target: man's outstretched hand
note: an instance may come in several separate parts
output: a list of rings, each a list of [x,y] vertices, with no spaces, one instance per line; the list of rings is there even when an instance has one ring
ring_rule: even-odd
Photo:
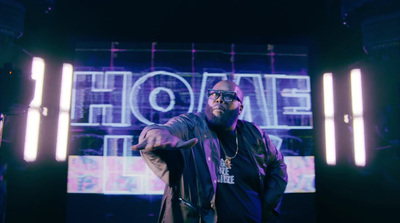
[[[187,141],[184,141],[179,138],[175,136],[170,134],[167,130],[161,129],[152,129],[146,133],[146,137],[144,139],[140,140],[138,144],[132,146],[131,148],[134,152],[140,150],[149,151],[158,149],[162,149],[166,150],[171,149],[183,149],[190,148],[196,145],[199,139],[195,138],[191,139]]]

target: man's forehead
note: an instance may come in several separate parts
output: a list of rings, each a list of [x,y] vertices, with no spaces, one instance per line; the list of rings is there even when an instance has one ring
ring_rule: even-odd
[[[217,83],[213,88],[215,90],[232,91],[237,92],[238,87],[235,85],[231,84],[227,82],[219,82],[221,83]]]

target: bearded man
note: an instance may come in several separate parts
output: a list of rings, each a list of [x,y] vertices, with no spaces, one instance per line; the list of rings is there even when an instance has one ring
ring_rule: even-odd
[[[273,215],[278,215],[281,202],[287,183],[287,177],[286,166],[282,155],[272,143],[267,134],[256,125],[239,119],[240,114],[243,110],[243,94],[238,85],[231,81],[225,80],[217,83],[213,88],[208,91],[208,100],[205,113],[190,113],[171,118],[165,125],[153,125],[145,127],[139,137],[139,144],[132,146],[132,150],[140,150],[142,156],[152,171],[166,183],[158,222],[177,223],[184,222],[227,223],[236,222],[251,223],[267,222]]]

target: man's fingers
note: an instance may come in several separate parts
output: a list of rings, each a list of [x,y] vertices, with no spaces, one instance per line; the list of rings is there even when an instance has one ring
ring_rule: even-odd
[[[176,148],[181,149],[185,149],[190,148],[196,145],[198,141],[198,139],[197,138],[193,138],[187,141],[183,141],[181,140],[177,143]]]
[[[133,145],[131,148],[133,151],[144,150],[147,144],[147,142],[145,141],[139,144]]]

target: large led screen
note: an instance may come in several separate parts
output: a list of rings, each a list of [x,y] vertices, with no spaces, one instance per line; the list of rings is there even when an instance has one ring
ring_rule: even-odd
[[[204,111],[207,99],[206,93],[217,81],[231,79],[240,86],[245,96],[243,101],[244,109],[240,118],[255,123],[268,133],[275,146],[283,153],[288,169],[289,183],[285,193],[315,192],[315,182],[314,159],[312,151],[312,128],[311,89],[308,71],[307,48],[296,46],[183,43],[113,43],[84,44],[76,49],[71,110],[71,137],[69,149],[68,193],[133,194],[162,194],[165,185],[148,168],[138,153],[130,150],[131,145],[136,144],[141,130],[146,126],[154,123],[162,124],[172,117],[183,113]]]

